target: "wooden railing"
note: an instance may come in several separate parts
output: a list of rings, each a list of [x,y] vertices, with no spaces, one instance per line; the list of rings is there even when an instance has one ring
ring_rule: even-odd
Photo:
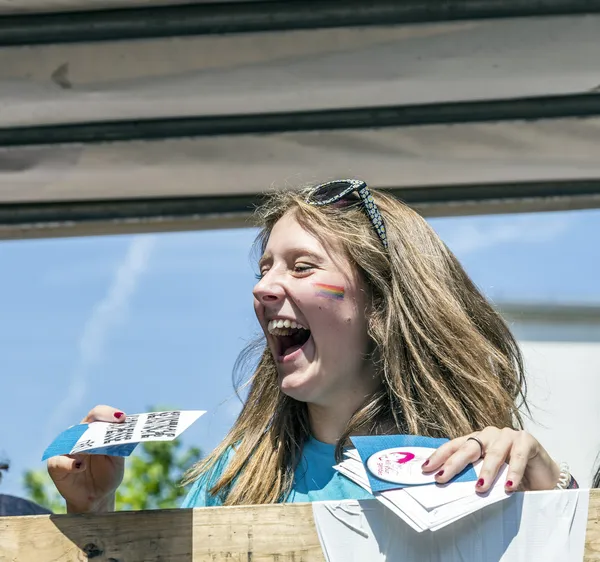
[[[123,512],[94,515],[67,515],[12,517],[0,518],[0,562],[64,562],[92,560],[96,562],[153,562],[164,561],[205,562],[267,562],[323,562],[324,558],[314,522],[311,504],[285,504],[279,505]],[[585,562],[600,562],[600,490],[591,491],[585,549]]]

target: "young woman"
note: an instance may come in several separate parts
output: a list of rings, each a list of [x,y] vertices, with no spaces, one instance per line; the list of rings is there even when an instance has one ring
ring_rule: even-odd
[[[332,469],[351,435],[399,433],[451,438],[424,463],[423,471],[435,472],[437,481],[444,484],[470,463],[485,457],[476,490],[486,492],[504,461],[510,466],[505,484],[507,490],[543,490],[576,485],[565,467],[560,467],[531,435],[522,430],[521,406],[526,407],[522,359],[516,343],[499,315],[475,287],[451,252],[418,214],[386,193],[369,191],[364,181],[338,180],[307,190],[272,193],[257,212],[261,223],[259,278],[254,290],[254,308],[267,342],[251,379],[248,397],[234,426],[216,450],[191,470],[186,481],[193,484],[184,507],[370,498],[364,490]],[[72,512],[114,509],[114,492],[122,479],[123,459],[93,455],[49,459],[49,471]],[[126,415],[104,405],[94,408],[84,420],[122,422]]]

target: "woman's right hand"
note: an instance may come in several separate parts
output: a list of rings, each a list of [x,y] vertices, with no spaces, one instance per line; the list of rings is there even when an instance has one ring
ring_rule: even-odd
[[[124,470],[124,458],[104,455],[96,455],[77,454],[56,456],[49,459],[47,465],[48,471],[57,489],[66,501],[68,513],[82,513],[110,511],[114,511],[115,493],[123,478]],[[95,406],[80,423],[88,423],[100,421],[104,422],[123,423],[126,417],[123,412],[108,406]]]

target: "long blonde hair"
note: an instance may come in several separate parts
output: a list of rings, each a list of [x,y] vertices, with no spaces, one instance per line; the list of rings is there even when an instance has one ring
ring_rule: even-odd
[[[453,438],[490,426],[523,428],[519,407],[526,404],[522,358],[516,342],[500,316],[477,289],[454,256],[424,219],[403,203],[383,192],[373,191],[373,197],[383,216],[388,236],[388,250],[384,248],[360,205],[315,207],[305,203],[306,190],[271,193],[257,211],[261,231],[257,239],[263,251],[273,226],[285,213],[292,213],[301,226],[324,243],[335,240],[351,264],[361,273],[367,296],[368,333],[372,341],[372,360],[383,385],[354,414],[337,446],[337,458],[352,434],[404,433]],[[276,503],[285,499],[293,484],[294,471],[310,431],[306,405],[287,396],[279,390],[276,366],[268,347],[263,342],[262,355],[249,381],[249,392],[239,417],[221,444],[187,474],[186,483],[216,473],[209,493],[220,498],[224,505]],[[232,450],[236,451],[224,468],[219,462]]]

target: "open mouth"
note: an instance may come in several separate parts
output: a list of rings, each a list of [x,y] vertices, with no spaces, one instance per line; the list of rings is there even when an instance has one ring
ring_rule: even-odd
[[[268,325],[268,330],[277,345],[277,355],[280,360],[283,360],[302,348],[307,342],[311,335],[310,330],[299,324],[294,321],[286,320],[271,320]]]

